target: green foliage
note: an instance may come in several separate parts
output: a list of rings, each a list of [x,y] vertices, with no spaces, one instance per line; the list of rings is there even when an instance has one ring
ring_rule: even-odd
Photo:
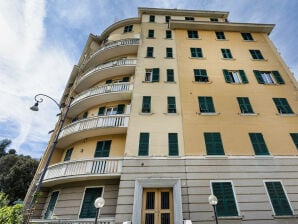
[[[1,192],[0,193],[0,208],[1,208],[8,205],[9,202],[8,197],[5,193]]]
[[[0,157],[4,156],[5,154],[6,156],[6,151],[7,145],[8,147],[11,143],[11,140],[7,139],[4,139],[0,141]]]
[[[1,208],[0,209],[0,223],[11,224],[21,224],[23,220],[23,205],[19,204],[12,206],[5,206]]]

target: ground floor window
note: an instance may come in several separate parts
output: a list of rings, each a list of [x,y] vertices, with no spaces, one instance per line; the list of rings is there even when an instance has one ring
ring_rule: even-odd
[[[103,189],[102,187],[93,187],[91,188],[86,188],[85,191],[83,200],[80,213],[79,218],[95,218],[96,214],[96,209],[94,205],[94,201],[99,197],[102,197]]]

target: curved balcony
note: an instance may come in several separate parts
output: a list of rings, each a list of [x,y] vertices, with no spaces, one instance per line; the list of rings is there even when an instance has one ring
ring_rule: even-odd
[[[84,109],[101,104],[107,102],[118,101],[123,100],[127,100],[131,99],[131,95],[133,87],[133,83],[114,83],[96,87],[82,92],[76,96],[72,103],[69,111],[68,114],[69,117],[73,117],[78,114],[84,111]]]
[[[118,159],[108,158],[93,158],[93,159],[70,161],[64,162],[57,164],[49,166],[44,178],[43,185],[47,187],[50,185],[56,184],[55,185],[68,182],[85,180],[86,178],[90,179],[94,179],[110,177],[116,177],[120,176],[122,168],[122,160]]]
[[[75,89],[78,93],[90,87],[96,83],[100,81],[105,79],[110,78],[121,75],[128,75],[133,74],[135,69],[137,59],[121,59],[102,64],[98,66],[83,74],[78,78],[77,83]]]
[[[87,138],[103,135],[122,134],[126,133],[128,125],[129,119],[129,115],[110,115],[108,116],[99,116],[80,120],[70,124],[64,127],[63,128],[59,136],[59,140],[57,144],[57,148],[65,147],[77,141]]]
[[[138,49],[139,42],[139,38],[133,38],[129,39],[126,39],[109,42],[104,45],[92,54],[87,58],[85,60],[82,66],[85,68],[94,66],[104,62],[105,61],[111,58],[122,55],[136,54]]]

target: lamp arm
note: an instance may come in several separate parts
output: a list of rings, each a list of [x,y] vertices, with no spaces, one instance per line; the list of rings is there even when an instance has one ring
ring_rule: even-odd
[[[34,98],[37,103],[39,103],[43,102],[43,98],[40,96],[46,97],[50,99],[57,105],[60,110],[61,108],[61,106],[56,100],[49,96],[45,94],[36,94]]]

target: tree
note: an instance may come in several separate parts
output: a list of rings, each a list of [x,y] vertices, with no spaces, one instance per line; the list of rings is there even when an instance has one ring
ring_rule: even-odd
[[[5,155],[6,155],[6,151],[5,151],[8,145],[9,146],[11,144],[11,140],[7,139],[4,139],[0,141],[0,158]]]

